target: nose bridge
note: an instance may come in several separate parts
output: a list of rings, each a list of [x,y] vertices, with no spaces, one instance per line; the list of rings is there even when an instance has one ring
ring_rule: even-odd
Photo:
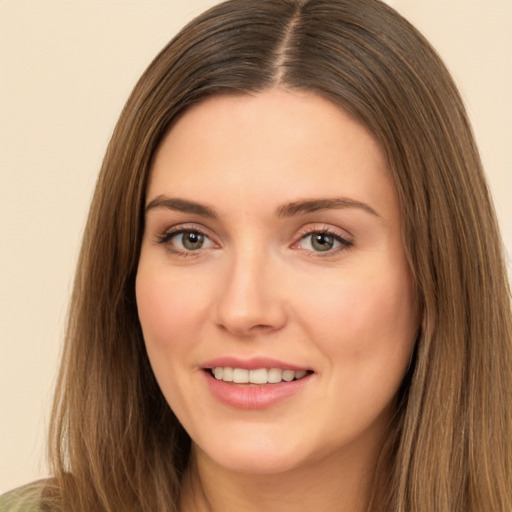
[[[222,282],[217,307],[217,321],[220,326],[237,335],[247,335],[262,331],[271,331],[281,328],[285,321],[285,312],[278,284],[274,278],[276,277],[275,266],[272,256],[265,247],[253,241],[248,241],[233,249],[227,258],[225,271],[222,276]]]

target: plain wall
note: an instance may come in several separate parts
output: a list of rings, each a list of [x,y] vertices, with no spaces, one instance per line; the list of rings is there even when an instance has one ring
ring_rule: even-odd
[[[216,1],[208,0],[161,1],[149,0],[61,0],[0,0],[0,240],[0,492],[47,474],[44,463],[44,439],[74,267],[91,194],[109,137],[129,92],[151,59],[183,24]],[[392,0],[388,2],[422,30],[442,55],[460,87],[470,113],[488,175],[508,251],[512,254],[512,152],[510,148],[512,128],[512,31],[512,0]]]

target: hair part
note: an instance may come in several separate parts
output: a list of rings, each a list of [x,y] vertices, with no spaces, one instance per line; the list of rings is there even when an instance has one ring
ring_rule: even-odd
[[[187,463],[190,441],[166,402],[153,375],[145,349],[135,301],[135,279],[144,225],[144,202],[152,157],[162,137],[187,108],[214,94],[254,94],[272,86],[311,91],[334,102],[365,126],[383,147],[398,191],[404,244],[424,317],[414,360],[398,397],[396,419],[383,452],[377,478],[384,492],[375,499],[371,510],[405,512],[435,511],[498,512],[512,510],[511,325],[510,296],[496,219],[465,109],[452,79],[434,50],[410,24],[379,0],[230,0],[212,8],[191,22],[161,51],[137,83],[114,130],[97,183],[79,259],[50,430],[50,448],[55,490],[46,501],[52,509],[94,512],[179,510],[180,480]]]

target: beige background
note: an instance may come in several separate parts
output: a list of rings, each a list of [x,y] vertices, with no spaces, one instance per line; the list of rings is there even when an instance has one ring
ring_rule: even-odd
[[[216,1],[210,0],[103,0],[0,0],[0,234],[1,240],[0,265],[0,492],[46,474],[44,463],[44,437],[74,265],[91,192],[112,128],[134,83],[154,55],[186,21]],[[471,116],[497,206],[508,251],[512,254],[512,158],[511,143],[512,121],[512,0],[392,0],[388,1],[422,30],[443,56],[461,88]]]

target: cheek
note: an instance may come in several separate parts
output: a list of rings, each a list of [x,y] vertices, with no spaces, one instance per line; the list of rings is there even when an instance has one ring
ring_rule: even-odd
[[[368,272],[356,273],[323,283],[321,293],[317,287],[315,292],[301,295],[301,312],[296,315],[302,319],[304,327],[317,342],[324,353],[335,363],[346,367],[345,374],[358,379],[363,375],[376,375],[378,379],[389,368],[395,367],[398,372],[408,362],[418,326],[418,316],[412,294],[411,282],[407,271],[401,271],[400,266],[394,271],[388,268],[386,272]]]
[[[157,268],[141,260],[136,278],[136,295],[139,318],[148,355],[154,374],[167,401],[177,415],[184,417],[190,414],[185,397],[189,396],[192,387],[190,380],[194,373],[197,358],[194,357],[206,313],[205,297],[198,289],[197,283],[192,282],[188,279],[174,275],[165,266]]]
[[[208,301],[204,280],[201,285],[189,276],[174,276],[164,269],[157,271],[149,268],[141,261],[136,280],[136,292],[138,313],[148,350],[154,345],[160,348],[176,349],[188,339],[203,323],[207,310]]]
[[[302,325],[309,331],[309,338],[316,340],[318,348],[329,361],[323,368],[323,377],[327,385],[326,397],[330,397],[331,404],[335,404],[330,413],[334,423],[351,432],[372,424],[387,411],[402,381],[408,366],[414,343],[418,324],[416,311],[407,274],[388,272],[387,274],[362,276],[354,274],[338,281],[338,285],[329,287],[329,292],[311,294],[303,303],[305,307],[301,316],[309,320]],[[326,437],[333,433],[325,431]]]

